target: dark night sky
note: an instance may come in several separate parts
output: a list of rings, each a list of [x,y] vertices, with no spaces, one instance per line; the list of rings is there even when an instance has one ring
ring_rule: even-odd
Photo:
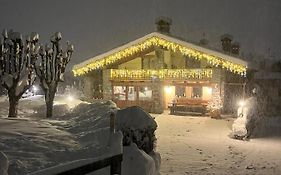
[[[43,0],[0,0],[0,30],[6,28],[21,32],[25,35],[33,31],[39,32],[41,38],[41,42],[46,42],[51,34],[56,31],[61,31],[65,40],[70,40],[75,46],[75,53],[71,62],[71,66],[84,60],[127,42],[142,36],[155,30],[154,22],[156,17],[163,16],[170,17],[173,21],[171,33],[175,35],[190,41],[197,42],[202,38],[203,31],[210,42],[212,47],[219,47],[219,36],[225,33],[229,33],[234,36],[234,40],[240,42],[245,56],[251,53],[268,57],[268,48],[271,48],[271,54],[276,58],[280,58],[281,54],[281,0],[79,0]]]

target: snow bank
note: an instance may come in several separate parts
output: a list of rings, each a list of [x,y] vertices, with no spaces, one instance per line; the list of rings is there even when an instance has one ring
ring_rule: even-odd
[[[121,110],[118,111],[116,115],[117,119],[116,124],[117,124],[117,128],[120,129],[124,127],[129,127],[133,129],[153,128],[157,128],[157,124],[150,114],[146,113],[143,109],[137,106],[132,106],[134,107],[129,107],[125,109]]]
[[[49,175],[62,173],[65,171],[72,169],[79,168],[79,167],[87,165],[109,157],[123,153],[122,145],[119,143],[122,143],[122,133],[120,132],[116,132],[118,133],[112,133],[109,141],[110,141],[107,146],[109,150],[108,152],[101,156],[100,156],[93,158],[83,159],[72,161],[67,163],[52,167],[46,169],[31,173],[28,175]],[[106,168],[104,168],[97,173],[97,172],[92,173],[90,174],[105,175],[109,174],[108,169]]]
[[[0,97],[0,102],[7,102],[8,100],[8,96],[4,95],[3,95],[1,96]]]
[[[19,102],[18,111],[18,117],[29,117],[44,118],[46,114],[46,107],[45,100],[43,95],[36,95],[34,96],[30,96],[25,98],[21,98]],[[62,116],[69,112],[78,105],[82,103],[87,103],[75,98],[70,99],[66,96],[61,95],[57,95],[54,100],[53,112],[53,116]],[[9,104],[8,97],[6,96],[0,96],[0,105],[2,108],[0,111],[0,118],[6,118],[8,115],[8,108]]]
[[[133,143],[129,146],[125,146],[124,149],[124,155],[122,165],[122,174],[127,175],[154,175],[158,174],[156,172],[155,163],[152,157],[147,154],[143,151],[139,149],[138,148],[136,144]]]
[[[8,175],[7,171],[8,173],[8,167],[9,165],[7,156],[2,152],[0,152],[0,175]]]
[[[54,104],[53,107],[53,116],[60,117],[58,116],[62,116],[69,112],[71,108],[66,104]],[[38,119],[38,117],[42,118],[41,117],[46,115],[46,105],[40,105],[42,106],[34,107],[32,108],[33,112],[32,117],[37,117]]]
[[[120,110],[118,110],[116,116],[116,129],[122,131],[123,135],[124,156],[129,156],[134,150],[136,155],[131,155],[137,157],[131,157],[132,160],[136,159],[136,162],[131,163],[133,168],[138,161],[140,158],[144,162],[140,165],[145,170],[133,171],[142,174],[157,174],[159,173],[161,161],[160,154],[154,151],[155,143],[156,142],[155,131],[157,128],[157,124],[153,117],[149,114],[145,112],[142,108],[135,106]],[[137,152],[135,149],[136,146],[139,150]],[[125,151],[125,147],[126,148],[128,152]],[[129,174],[133,172],[128,172]],[[135,168],[131,169],[134,170]]]
[[[51,167],[79,160],[93,159],[98,158],[106,154],[115,154],[120,153],[120,146],[121,133],[118,137],[111,135],[109,126],[110,120],[110,113],[117,113],[116,122],[117,125],[116,130],[122,126],[127,126],[139,131],[143,128],[156,128],[157,124],[151,116],[138,108],[134,108],[127,110],[122,110],[118,111],[116,104],[111,101],[100,101],[89,104],[80,101],[71,103],[75,103],[74,107],[70,108],[66,97],[60,96],[56,97],[54,109],[55,116],[51,119],[45,119],[44,110],[45,103],[44,96],[37,95],[37,96],[28,97],[20,100],[19,109],[19,114],[25,119],[17,119],[13,120],[0,118],[0,150],[6,153],[10,160],[9,174],[16,175],[21,175]],[[124,157],[134,157],[135,160],[147,160],[140,166],[149,168],[148,173],[157,172],[160,165],[160,156],[151,152],[152,157],[143,151],[135,149],[128,152],[124,152]],[[108,168],[96,172],[95,174],[108,174]],[[7,103],[4,99],[0,104],[7,108]],[[133,172],[132,168],[129,172]],[[116,144],[111,144],[112,141]],[[134,153],[137,155],[130,155]]]

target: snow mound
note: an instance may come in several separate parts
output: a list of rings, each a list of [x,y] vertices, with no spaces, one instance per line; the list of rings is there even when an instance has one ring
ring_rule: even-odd
[[[119,110],[116,115],[117,121],[116,119],[117,129],[125,128],[123,127],[129,127],[132,129],[154,128],[157,128],[157,124],[152,116],[148,113],[147,113],[141,108],[137,106],[132,106],[134,107],[129,107],[125,109]]]
[[[159,172],[161,161],[160,154],[154,151],[155,146],[156,142],[155,131],[157,128],[157,124],[153,117],[149,114],[145,112],[142,108],[136,106],[130,107],[124,109],[118,110],[116,116],[116,129],[122,131],[123,135],[124,154],[125,158],[127,153],[129,157],[127,161],[132,161],[129,165],[128,172],[125,166],[125,174],[134,174],[137,172],[141,174],[148,175],[153,174],[158,174]],[[137,168],[136,166],[141,164],[141,166]],[[139,161],[144,161],[141,163],[137,162]],[[123,164],[128,164],[127,162]],[[127,150],[128,152],[124,151]]]
[[[1,96],[0,97],[0,102],[7,102],[8,100],[8,96],[4,95],[3,95]]]
[[[125,146],[124,149],[124,153],[122,165],[122,174],[127,175],[156,175],[155,163],[152,157],[147,154],[143,151],[139,149],[138,149],[137,145],[133,143],[129,146]]]
[[[70,107],[66,104],[54,104],[53,107],[53,116],[60,117],[58,116],[62,116],[64,115],[70,111]],[[33,106],[34,114],[31,116],[36,117],[41,117],[46,115],[46,105],[40,105],[42,106],[34,107]]]
[[[246,126],[248,125],[250,121],[256,121],[259,116],[258,117],[257,108],[257,98],[255,97],[251,97],[247,99],[246,99],[244,103],[245,103],[244,105],[238,108],[237,113],[238,118],[235,120],[232,126],[232,132],[230,135],[230,137],[243,137],[247,135],[247,130]],[[255,122],[254,124],[256,124]]]
[[[68,129],[70,132],[78,134],[79,132],[81,137],[87,136],[88,133],[89,134],[94,131],[96,132],[101,129],[105,128],[109,129],[109,115],[111,111],[117,111],[117,109],[116,104],[111,101],[108,101],[104,102],[97,102],[90,104],[82,103],[78,105],[69,113],[63,116],[58,118],[60,120],[67,120],[71,123]]]
[[[153,118],[138,107],[133,107],[126,110],[122,110],[118,111],[116,104],[111,101],[102,101],[90,103],[77,103],[71,110],[68,105],[62,101],[66,97],[59,97],[55,99],[58,103],[54,106],[54,113],[56,113],[52,119],[44,119],[45,108],[44,96],[33,96],[20,100],[19,112],[28,120],[20,120],[0,119],[0,148],[9,158],[10,161],[9,174],[25,174],[73,161],[86,159],[97,158],[108,153],[115,154],[120,151],[120,146],[122,135],[120,131],[115,134],[119,135],[112,137],[110,130],[110,115],[112,112],[117,113],[116,120],[117,128],[123,126],[134,128],[133,132],[138,132],[137,136],[139,141],[147,141],[147,137],[140,136],[147,136],[155,130],[157,125]],[[126,175],[130,175],[138,172],[143,175],[150,174],[154,175],[160,165],[160,156],[153,152],[150,156],[145,151],[138,149],[137,145],[132,142],[133,147],[130,148],[123,154],[126,159],[126,163],[130,162],[130,165],[121,165],[127,167],[128,173],[121,173]],[[108,168],[106,168],[95,174],[108,174]],[[146,131],[151,130],[144,135],[142,131]],[[117,143],[109,147],[111,142]],[[37,115],[36,119],[29,116]],[[137,161],[132,163],[131,159]],[[107,171],[107,173],[99,173],[104,171]],[[147,142],[137,142],[142,144]],[[41,117],[38,116],[42,113]]]
[[[238,117],[233,123],[232,127],[232,131],[231,136],[233,135],[233,136],[235,135],[241,137],[246,135],[247,134],[246,125],[247,121],[245,117]]]
[[[8,159],[7,157],[4,153],[0,152],[0,175],[9,175],[7,174],[8,168],[8,162],[9,164]]]

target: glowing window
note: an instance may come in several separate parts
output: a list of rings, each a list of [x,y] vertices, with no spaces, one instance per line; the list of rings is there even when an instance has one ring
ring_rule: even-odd
[[[136,100],[136,90],[134,86],[128,86],[128,100],[132,101]]]
[[[117,100],[125,100],[126,98],[126,86],[115,86],[113,87],[114,93],[114,99]]]
[[[145,86],[141,87],[139,87],[139,100],[151,100],[152,98],[152,91],[151,87]]]
[[[192,98],[201,98],[202,96],[202,87],[193,87],[192,96]]]

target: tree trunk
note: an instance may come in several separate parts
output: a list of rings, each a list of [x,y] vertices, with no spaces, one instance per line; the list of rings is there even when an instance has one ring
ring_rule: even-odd
[[[48,90],[45,94],[46,110],[46,116],[47,118],[51,118],[53,115],[53,102],[55,94],[56,93],[48,92]]]
[[[46,112],[46,116],[47,118],[51,118],[53,114],[53,101],[50,101],[46,102],[46,109],[47,107]]]
[[[9,99],[9,113],[8,117],[17,117],[17,112],[19,99],[12,95],[12,97],[10,94]]]

